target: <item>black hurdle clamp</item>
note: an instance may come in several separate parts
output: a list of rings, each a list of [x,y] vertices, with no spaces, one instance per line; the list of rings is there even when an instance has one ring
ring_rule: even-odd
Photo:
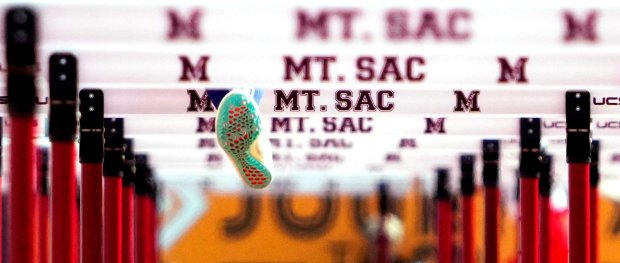
[[[133,139],[124,139],[123,156],[124,161],[123,168],[123,186],[133,186],[135,181],[135,161],[133,149]]]
[[[49,170],[49,152],[47,148],[43,147],[37,147],[37,161],[38,167],[37,165],[38,174],[37,178],[38,182],[38,190],[41,195],[46,196],[49,194],[49,178],[48,174]]]
[[[104,127],[103,123],[104,105],[104,93],[99,89],[82,89],[79,93],[79,100],[80,121],[79,130],[80,132],[79,155],[81,163],[103,163],[104,141]]]
[[[598,187],[600,179],[599,166],[599,161],[600,143],[598,140],[594,140],[593,142],[592,140],[591,150],[591,154],[590,175],[590,186],[595,188]]]
[[[540,159],[541,122],[541,118],[521,118],[520,121],[520,149],[521,147],[519,170],[520,177],[525,178],[538,178],[539,173]]]
[[[590,97],[590,93],[587,91],[567,91],[565,95],[566,126],[567,136],[567,150],[566,154],[568,163],[591,163],[591,126]]]
[[[451,196],[449,188],[449,170],[444,168],[440,168],[436,170],[437,175],[437,179],[436,200],[450,200]]]
[[[73,141],[76,135],[77,121],[77,94],[78,84],[77,61],[76,57],[72,54],[68,53],[53,53],[49,59],[49,91],[50,97],[49,128],[49,136],[51,141]]]
[[[539,190],[540,196],[549,197],[551,193],[551,189],[553,184],[552,168],[553,162],[553,156],[542,153],[541,158],[540,171]]]
[[[124,138],[124,122],[122,118],[104,118],[104,162],[103,164],[104,176],[121,177],[124,163],[123,159],[124,147],[125,143]]]
[[[387,183],[383,181],[379,183],[378,187],[379,205],[379,209],[380,215],[384,216],[388,214],[389,210],[389,188]]]
[[[483,183],[485,187],[492,187],[497,188],[499,179],[499,168],[500,146],[500,140],[482,140],[483,170]]]
[[[151,177],[151,180],[149,180],[149,185],[148,183],[149,189],[149,197],[154,200],[157,204],[157,200],[159,195],[160,187],[156,180],[153,178],[155,177]]]
[[[8,65],[7,84],[7,94],[9,98],[8,104],[9,114],[17,116],[32,116],[35,112],[36,90],[35,77],[37,73],[36,44],[37,46],[37,18],[35,13],[32,9],[24,7],[15,7],[9,9],[5,16],[5,49],[6,61]]]
[[[140,196],[148,195],[152,195],[152,190],[153,178],[152,171],[149,165],[148,156],[145,154],[135,154],[135,169],[136,173],[135,180],[135,191],[136,195],[142,195]]]
[[[136,196],[149,197],[157,206],[158,193],[159,189],[157,183],[154,178],[151,168],[149,164],[148,156],[145,154],[137,153],[134,155],[135,159],[135,169],[136,173],[134,185],[135,184],[134,189]]]
[[[460,156],[460,164],[461,178],[460,182],[461,188],[461,192],[463,196],[471,196],[474,194],[475,190],[474,170],[475,156],[469,154],[465,154]]]

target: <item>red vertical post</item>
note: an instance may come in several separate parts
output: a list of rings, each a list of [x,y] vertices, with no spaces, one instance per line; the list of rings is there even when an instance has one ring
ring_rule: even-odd
[[[152,223],[150,208],[150,203],[149,196],[136,193],[136,243],[136,263],[143,263],[152,262],[152,250],[151,248],[154,241],[150,235],[150,226]]]
[[[81,212],[81,225],[81,235],[80,239],[81,245],[81,262],[90,262],[101,263],[103,259],[102,248],[103,244],[102,229],[103,224],[102,219],[102,170],[103,168],[102,163],[82,163]]]
[[[153,177],[150,186],[150,197],[149,201],[151,223],[150,228],[150,232],[149,236],[152,238],[152,242],[150,244],[151,255],[150,257],[154,260],[151,262],[158,263],[159,261],[159,251],[158,247],[159,242],[158,239],[159,227],[158,206],[158,202],[157,202],[159,194],[159,190],[158,185]]]
[[[567,152],[567,160],[569,168],[569,263],[590,263],[590,195],[589,178],[591,155],[590,149],[591,145],[591,133],[590,126],[591,122],[590,111],[590,94],[586,91],[568,91],[565,98],[566,108]]]
[[[539,262],[539,256],[538,221],[538,180],[531,178],[521,178],[520,183],[521,187],[520,210],[521,215],[520,234],[521,262],[530,262],[535,263]]]
[[[541,218],[540,227],[540,263],[552,263],[553,257],[553,252],[551,248],[552,237],[551,234],[552,234],[550,220],[551,222],[551,204],[549,196],[541,196],[540,201],[540,214]]]
[[[120,177],[104,177],[104,210],[103,231],[104,242],[103,247],[104,251],[103,258],[106,263],[112,263],[121,262],[121,210],[122,188],[122,182]]]
[[[120,263],[122,258],[121,248],[122,224],[122,177],[124,136],[123,127],[123,119],[104,118],[104,136],[105,140],[104,161],[104,190],[103,233],[104,241],[103,245],[104,253],[103,255],[105,263]]]
[[[102,91],[97,89],[84,89],[79,92],[80,105],[79,107],[81,115],[80,124],[80,141],[79,150],[82,173],[81,185],[80,209],[80,218],[81,222],[80,226],[81,260],[82,263],[101,263],[103,259],[102,214],[103,207],[102,202],[103,154],[104,145],[103,128],[103,104],[104,96]]]
[[[464,263],[472,263],[476,262],[475,251],[475,206],[473,198],[476,189],[474,179],[474,165],[475,155],[462,155],[460,159],[461,177],[460,186],[461,184],[463,228],[463,253]]]
[[[550,198],[552,183],[553,183],[552,172],[552,157],[549,155],[543,155],[541,159],[540,177],[539,182],[540,204],[540,263],[552,263],[553,261],[551,245],[553,241],[551,221],[551,212],[552,214]]]
[[[592,142],[591,156],[590,175],[590,218],[591,226],[590,230],[591,258],[591,263],[599,263],[599,194],[598,187],[600,179],[599,168],[599,153],[600,145],[599,141],[596,140]]]
[[[37,204],[38,214],[38,249],[39,253],[38,262],[43,263],[48,263],[50,259],[49,250],[49,204],[48,173],[49,169],[48,164],[49,157],[48,156],[48,152],[46,148],[39,148],[37,152],[37,180],[38,200]]]
[[[598,188],[591,187],[590,196],[590,204],[591,214],[590,212],[591,220],[591,228],[590,232],[591,236],[590,240],[591,244],[591,263],[599,263],[599,231],[598,222],[599,206],[598,201],[599,195]]]
[[[500,146],[499,140],[483,140],[482,144],[483,158],[483,171],[484,197],[485,201],[484,228],[485,260],[486,263],[499,263],[499,229],[500,193],[498,188],[499,174],[499,168]]]
[[[0,118],[0,189],[2,189],[2,176],[3,172],[2,168],[3,166],[2,164],[4,159],[2,153],[4,149],[4,147],[2,143],[2,139],[4,132],[3,128],[5,123],[3,122],[5,121],[1,116]],[[3,247],[2,241],[4,234],[2,230],[2,228],[4,227],[0,227],[0,260],[4,259],[3,258],[3,254],[2,253],[3,251],[2,247]],[[4,194],[1,192],[4,192],[0,190],[0,220],[2,220],[3,216],[3,206],[2,206],[4,201],[3,198]],[[1,226],[1,222],[0,225]]]
[[[77,239],[78,215],[77,206],[76,167],[76,160],[75,141],[77,125],[77,60],[72,54],[64,53],[54,53],[49,60],[49,79],[50,99],[49,130],[52,152],[52,185],[51,198],[52,252],[52,263],[77,263],[78,257],[78,243]]]
[[[520,238],[521,258],[520,262],[525,262],[538,263],[540,258],[539,253],[538,223],[539,225],[538,192],[538,181],[540,166],[540,147],[541,127],[539,118],[520,118],[520,141],[521,147],[519,175],[520,173],[520,213],[521,217],[520,224]]]
[[[156,262],[154,256],[156,253],[155,249],[156,245],[156,241],[153,232],[155,219],[152,218],[155,215],[153,197],[153,181],[151,169],[148,165],[147,155],[137,154],[135,156],[136,163],[135,200],[135,219],[136,235],[135,242],[136,254],[135,263],[149,263]]]
[[[36,234],[36,201],[35,178],[35,150],[34,137],[36,88],[35,79],[37,72],[36,66],[37,24],[35,13],[27,8],[20,7],[9,9],[5,17],[5,54],[8,72],[6,80],[8,95],[11,98],[8,103],[8,109],[10,120],[10,135],[11,139],[10,150],[10,163],[9,210],[8,227],[9,263],[34,263],[37,257]]]
[[[52,143],[52,157],[53,161],[52,166],[52,205],[51,209],[52,219],[52,262],[77,262],[78,258],[78,251],[77,230],[78,226],[77,205],[76,201],[77,197],[77,192],[75,182],[76,173],[75,168],[75,161],[76,157],[75,146],[73,143]]]
[[[435,199],[436,200],[438,244],[438,263],[451,263],[453,254],[452,221],[452,216],[451,195],[449,189],[449,177],[447,169],[437,169],[437,189]]]
[[[122,211],[123,221],[123,225],[122,248],[122,263],[133,263],[135,258],[134,233],[134,195],[134,191],[133,187],[123,187],[123,207]]]
[[[122,252],[122,263],[134,263],[135,259],[135,251],[134,218],[134,198],[135,162],[133,152],[133,141],[130,139],[125,139],[124,155],[123,178],[122,203],[122,242],[121,246]]]

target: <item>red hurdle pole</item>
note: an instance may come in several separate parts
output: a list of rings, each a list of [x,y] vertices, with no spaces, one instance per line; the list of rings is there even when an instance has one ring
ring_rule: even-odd
[[[553,241],[551,221],[551,212],[552,214],[550,197],[553,180],[552,175],[552,157],[549,155],[542,155],[541,163],[539,184],[540,202],[540,263],[552,263],[553,261],[551,245]]]
[[[499,263],[499,229],[500,193],[498,188],[499,174],[499,167],[500,145],[499,140],[483,140],[482,144],[483,156],[483,171],[484,197],[485,201],[484,230],[485,258],[485,263]]]
[[[152,178],[149,190],[150,190],[149,209],[150,216],[150,220],[151,218],[150,231],[149,235],[153,241],[148,244],[150,244],[151,256],[150,256],[153,260],[152,262],[156,263],[159,262],[158,236],[159,228],[158,208],[157,203],[159,193],[159,188],[157,183],[152,176]]]
[[[52,190],[51,198],[52,252],[52,263],[78,263],[78,240],[77,236],[78,220],[77,200],[76,171],[76,158],[75,141],[77,125],[77,60],[72,54],[64,53],[54,53],[49,60],[49,83],[50,95],[49,134],[51,142],[52,156]]]
[[[2,171],[3,164],[2,166],[3,160],[3,154],[2,154],[4,147],[2,143],[2,139],[4,132],[3,128],[4,126],[4,120],[1,116],[0,119],[0,221],[3,217],[3,213],[2,212],[4,199],[3,201],[2,184],[2,178],[3,170]],[[2,248],[3,244],[2,240],[4,235],[2,229],[2,227],[0,227],[0,260],[4,259],[3,258],[3,253],[2,255],[3,250]]]
[[[121,246],[122,252],[122,263],[134,263],[135,259],[135,249],[134,220],[135,216],[134,209],[134,198],[135,164],[133,152],[133,141],[130,139],[125,139],[124,156],[125,162],[123,168],[122,212],[122,242]]]
[[[38,233],[38,249],[39,253],[38,262],[43,263],[48,263],[50,259],[49,250],[49,227],[50,223],[49,218],[49,200],[48,177],[48,162],[49,158],[47,149],[40,147],[37,152],[37,180],[38,200],[37,204],[38,214],[38,227],[37,225]]]
[[[19,7],[21,8],[10,8],[5,17],[5,57],[8,64],[7,87],[9,97],[8,108],[10,120],[10,134],[11,138],[10,153],[10,168],[9,207],[9,239],[9,263],[34,263],[37,256],[37,249],[35,237],[36,219],[36,201],[35,178],[35,150],[34,137],[36,88],[35,80],[37,59],[35,50],[37,41],[36,27],[37,23],[35,14],[31,9]]]
[[[135,192],[136,196],[135,201],[135,217],[136,253],[136,263],[150,263],[155,262],[155,237],[152,236],[154,219],[152,218],[154,214],[153,210],[154,210],[152,199],[152,175],[150,167],[148,165],[147,155],[137,154],[135,155],[136,165],[136,171]]]
[[[104,251],[103,258],[105,263],[114,263],[121,262],[122,255],[121,252],[121,243],[122,229],[121,225],[122,219],[122,174],[124,137],[123,128],[123,119],[104,118],[104,136],[105,140],[104,161],[104,189],[103,234],[104,240],[103,247]]]
[[[591,156],[590,175],[590,217],[591,227],[590,231],[591,257],[591,263],[599,263],[599,195],[598,187],[600,179],[599,168],[599,153],[600,145],[599,141],[596,140],[592,142]]]
[[[539,249],[538,226],[539,222],[538,195],[538,180],[540,165],[540,147],[541,127],[539,118],[520,118],[520,142],[521,146],[520,163],[520,203],[520,213],[521,217],[520,226],[520,238],[521,258],[520,262],[528,262],[535,263],[539,262]]]
[[[451,196],[448,186],[449,177],[447,169],[437,169],[437,189],[435,198],[437,207],[438,247],[438,263],[452,263],[453,240],[452,237],[452,216]]]
[[[461,177],[461,184],[463,223],[463,259],[464,263],[472,263],[476,262],[475,251],[475,221],[474,216],[475,210],[475,206],[473,198],[475,192],[474,171],[474,165],[475,155],[461,155],[460,159]]]
[[[81,186],[80,208],[81,232],[80,240],[81,246],[81,263],[101,263],[103,259],[102,249],[103,245],[102,228],[102,196],[103,154],[104,145],[103,130],[103,103],[104,97],[102,91],[97,89],[82,89],[79,93],[80,105],[79,107],[81,115],[80,124],[80,139],[79,150],[82,173]]]
[[[387,263],[391,262],[391,257],[390,252],[391,246],[389,237],[387,233],[386,227],[388,218],[388,208],[389,196],[387,183],[381,182],[378,187],[379,203],[379,228],[377,236],[375,243],[377,252],[377,256],[376,263]]]
[[[589,184],[591,135],[590,126],[591,121],[590,114],[590,94],[586,91],[568,91],[566,94],[566,119],[567,141],[567,160],[569,167],[569,263],[590,263],[590,209],[589,205],[590,201]]]

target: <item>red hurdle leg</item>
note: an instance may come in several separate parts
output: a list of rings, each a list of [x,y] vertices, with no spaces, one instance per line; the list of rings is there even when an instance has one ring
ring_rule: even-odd
[[[103,233],[104,241],[103,246],[104,252],[103,257],[105,263],[114,263],[121,262],[121,230],[122,232],[121,224],[122,190],[122,178],[113,176],[104,176],[104,212]]]
[[[520,203],[521,225],[520,229],[521,251],[521,262],[528,262],[535,263],[539,262],[539,256],[538,221],[538,179],[534,178],[521,178],[520,181]]]
[[[590,209],[589,205],[590,201],[589,184],[589,163],[569,163],[569,248],[569,263],[590,263]]]
[[[75,169],[76,157],[75,144],[72,142],[53,142],[51,147],[52,149],[52,174],[51,178],[52,186],[51,197],[52,201],[51,205],[52,239],[52,262],[57,263],[75,263],[78,259],[78,252],[77,229],[78,225],[77,206],[76,173]]]
[[[102,220],[102,179],[103,167],[101,163],[82,163],[82,170],[81,205],[81,263],[89,262],[96,263],[101,263],[103,258],[103,244],[102,229],[103,225]]]

